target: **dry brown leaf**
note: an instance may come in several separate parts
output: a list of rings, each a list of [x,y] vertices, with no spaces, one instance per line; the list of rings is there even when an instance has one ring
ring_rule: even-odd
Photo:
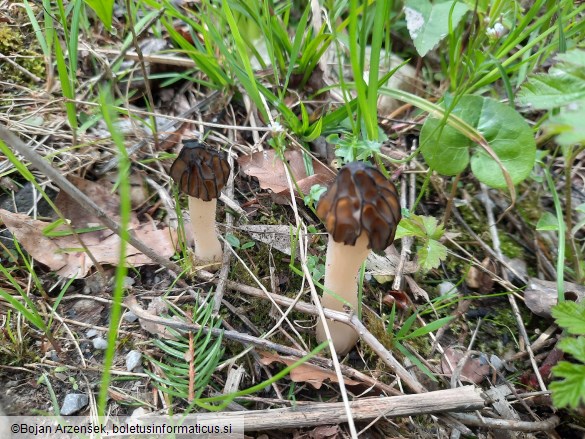
[[[248,156],[243,156],[238,159],[241,170],[247,175],[258,178],[261,189],[270,189],[273,194],[274,202],[282,204],[286,204],[289,198],[289,187],[284,164],[280,158],[274,150],[267,150],[254,153]],[[308,194],[312,186],[316,184],[326,185],[335,179],[335,173],[320,162],[313,159],[312,162],[314,174],[310,176],[307,175],[301,151],[295,150],[289,150],[284,153],[285,159],[287,160],[291,175],[298,187],[295,191],[296,196],[300,196],[298,189],[304,194]]]
[[[177,339],[170,332],[168,327],[162,324],[154,322],[141,318],[139,318],[139,322],[142,328],[151,334],[157,336],[161,338],[170,339]],[[151,301],[146,311],[149,315],[150,314],[155,317],[159,317],[161,314],[165,314],[168,310],[168,306],[167,305],[162,298],[158,297]]]
[[[35,220],[24,214],[13,213],[4,209],[0,209],[0,218],[4,224],[24,248],[35,258],[54,271],[58,270],[66,265],[68,261],[68,256],[59,252],[60,248],[54,241],[43,236],[42,230],[48,223]]]
[[[85,277],[93,266],[93,262],[81,248],[79,243],[75,237],[71,235],[47,238],[42,231],[51,223],[35,220],[26,215],[14,213],[0,209],[0,218],[26,251],[36,260],[45,265],[52,271],[63,277],[70,278],[74,277],[79,278]],[[117,265],[119,261],[119,254],[120,238],[110,230],[100,230],[78,235],[82,240],[97,261],[101,264]],[[175,253],[176,231],[168,228],[156,229],[150,224],[143,224],[136,227],[133,231],[136,238],[147,243],[152,249],[163,257],[169,258]],[[127,246],[126,264],[130,266],[138,266],[154,263],[149,258],[131,246]]]
[[[305,382],[312,385],[315,389],[319,389],[327,379],[334,383],[338,382],[335,372],[311,364],[305,363],[296,367],[291,371],[290,376],[291,380],[295,382]],[[298,361],[298,358],[284,357],[265,351],[258,351],[261,356],[261,363],[268,366],[274,362],[282,363],[289,366]],[[345,377],[344,381],[345,385],[358,385],[362,383]]]
[[[310,433],[310,439],[332,439],[336,438],[341,434],[340,430],[339,425],[330,425],[328,426],[319,426],[314,428]]]
[[[470,288],[477,289],[483,294],[488,293],[492,290],[494,284],[494,280],[491,275],[487,272],[481,269],[476,266],[472,266],[469,271],[465,281]],[[488,270],[494,273],[497,273],[497,268],[494,262],[488,257],[487,257],[482,261],[481,265]]]
[[[49,223],[34,220],[25,215],[11,213],[7,211],[0,211],[0,217],[25,249],[33,258],[47,266],[58,275],[69,278],[84,278],[93,266],[93,262],[82,249],[76,237],[72,235],[56,237],[48,237],[43,234],[43,230]],[[135,212],[131,212],[129,227],[137,239],[147,243],[153,250],[165,257],[171,257],[175,252],[176,234],[174,230],[166,228],[155,230],[151,224],[140,224]],[[118,265],[120,238],[109,229],[79,234],[85,245],[99,264]],[[117,221],[119,217],[119,197],[110,191],[112,184],[108,182],[94,182],[70,175],[69,181],[100,207],[109,217]],[[83,228],[100,225],[99,220],[80,207],[78,203],[62,190],[55,199],[55,203],[61,212],[74,228]],[[153,263],[150,259],[131,246],[128,246],[125,261],[129,266],[139,266]],[[69,230],[64,225],[56,230]]]
[[[119,221],[119,210],[120,204],[118,195],[110,191],[113,186],[111,182],[107,180],[100,182],[94,182],[74,176],[69,176],[68,180],[96,204],[111,218],[116,221]],[[60,191],[55,200],[55,203],[65,218],[67,218],[75,228],[82,228],[101,224],[97,218],[91,215],[64,191]],[[131,213],[130,225],[134,227],[140,224],[134,212]]]
[[[528,308],[535,314],[542,317],[552,318],[551,312],[551,308],[557,304],[558,300],[558,295],[556,282],[548,281],[535,278],[531,278],[524,293],[525,303]],[[565,291],[565,295],[568,300],[572,300],[578,302],[585,300],[585,286],[568,282],[564,282]]]
[[[454,370],[460,370],[458,378],[462,381],[472,382],[473,383],[478,384],[484,380],[484,378],[490,374],[491,368],[488,362],[481,359],[483,358],[469,356],[461,369],[458,368],[459,361],[462,360],[465,354],[462,350],[450,347],[445,350],[443,357],[441,359],[441,368],[443,372],[447,377],[452,377]]]
[[[382,300],[383,304],[391,308],[394,306],[399,310],[403,311],[408,309],[412,306],[412,302],[408,296],[404,291],[398,290],[390,290],[383,296]]]

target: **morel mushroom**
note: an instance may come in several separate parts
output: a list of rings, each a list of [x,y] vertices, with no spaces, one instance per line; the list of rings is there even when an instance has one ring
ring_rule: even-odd
[[[395,186],[377,169],[367,164],[353,161],[342,168],[333,184],[318,203],[316,211],[329,233],[322,303],[323,307],[342,312],[346,303],[355,311],[358,305],[357,288],[357,276],[359,269],[369,253],[370,249],[381,252],[393,242],[397,225],[401,218],[400,204]],[[346,353],[357,343],[358,335],[349,325],[328,320],[328,325],[336,352],[341,355]],[[320,342],[327,340],[322,322],[317,323],[316,339]]]
[[[177,184],[180,191],[188,195],[188,202],[195,247],[194,256],[196,266],[204,266],[208,269],[217,269],[222,259],[222,248],[216,233],[216,205],[222,189],[226,185],[230,172],[230,167],[227,161],[219,152],[207,149],[205,145],[195,140],[188,140],[183,142],[184,146],[177,158],[171,166],[170,175]]]

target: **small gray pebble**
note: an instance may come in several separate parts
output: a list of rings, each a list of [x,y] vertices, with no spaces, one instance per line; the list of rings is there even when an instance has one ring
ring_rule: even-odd
[[[98,335],[98,331],[95,329],[89,329],[86,334],[87,338],[91,338],[90,339],[97,336]]]
[[[89,400],[86,394],[67,394],[64,400],[62,408],[61,406],[60,414],[64,416],[72,415],[88,405]]]
[[[126,355],[126,365],[127,371],[131,372],[132,371],[136,368],[141,365],[141,354],[139,351],[133,350]]]
[[[100,350],[104,350],[106,349],[108,345],[107,341],[103,338],[102,337],[98,337],[93,340],[93,345],[94,349]]]
[[[130,417],[130,418],[135,419],[139,418],[148,414],[148,411],[143,407],[139,407],[133,411]]]
[[[58,355],[56,351],[55,350],[51,350],[50,353],[50,357],[52,361],[59,362],[60,360]]]
[[[458,291],[456,287],[453,283],[446,281],[442,282],[438,285],[439,294],[442,296],[449,294],[454,294],[458,293]]]
[[[133,312],[129,311],[125,313],[123,317],[124,320],[130,323],[132,323],[138,320],[138,318]]]
[[[133,278],[126,276],[124,279],[123,284],[124,288],[128,288],[134,285],[135,284],[135,280]]]
[[[501,371],[503,368],[504,367],[504,363],[499,357],[494,354],[493,353],[490,357],[490,362],[493,367],[498,371]]]

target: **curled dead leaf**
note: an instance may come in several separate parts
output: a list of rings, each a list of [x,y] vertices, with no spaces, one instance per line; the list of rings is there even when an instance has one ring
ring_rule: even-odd
[[[409,308],[412,304],[411,300],[406,293],[402,290],[389,290],[385,296],[383,297],[382,302],[387,306],[391,308],[395,305],[397,310],[405,310]]]
[[[81,247],[76,237],[72,235],[48,237],[42,231],[52,223],[35,220],[26,215],[14,213],[0,209],[0,218],[25,250],[37,261],[47,266],[50,270],[63,277],[70,278],[80,278],[85,277],[93,266],[93,262]],[[78,235],[99,264],[119,265],[119,249],[121,241],[119,236],[107,229],[83,233]],[[148,243],[151,248],[164,257],[170,258],[175,253],[176,232],[170,228],[156,229],[150,224],[139,225],[132,231],[136,238]],[[127,246],[127,254],[124,262],[129,266],[137,266],[151,264],[152,260],[131,246]]]
[[[139,317],[140,326],[149,333],[158,337],[168,339],[176,339],[170,332],[168,327],[162,324],[147,320]],[[168,311],[168,307],[162,298],[158,297],[152,300],[147,308],[146,312],[154,317],[158,317]],[[185,361],[189,361],[186,357]],[[136,306],[140,306],[137,303]]]
[[[558,295],[556,282],[548,281],[535,278],[531,278],[524,293],[525,303],[528,308],[535,314],[542,317],[552,318],[551,312],[551,308],[557,304],[558,300]],[[579,302],[585,299],[585,286],[569,282],[564,282],[565,292],[565,296],[567,300],[571,300]]]
[[[275,203],[287,204],[290,192],[284,163],[274,149],[255,152],[248,156],[242,156],[237,160],[244,174],[257,178],[262,189],[271,189]],[[288,150],[284,154],[291,176],[296,183],[295,196],[301,196],[300,191],[304,195],[308,194],[312,186],[316,184],[326,185],[335,179],[335,173],[330,169],[317,160],[311,159],[314,173],[308,177],[302,152],[297,150]]]
[[[470,288],[477,289],[482,293],[487,293],[491,291],[494,284],[494,279],[488,272],[476,266],[472,266],[470,269],[466,278],[466,283]],[[493,261],[488,257],[486,257],[481,264],[485,269],[493,273],[497,273],[497,267]]]
[[[334,383],[338,382],[335,372],[311,364],[305,363],[296,367],[291,371],[290,376],[291,380],[295,382],[305,382],[311,385],[316,389],[320,388],[325,380],[329,380]],[[284,357],[265,351],[260,351],[258,352],[261,356],[260,362],[265,365],[269,365],[275,362],[282,363],[289,366],[298,361],[298,358]],[[345,385],[358,385],[362,383],[348,378],[344,378]]]
[[[465,358],[466,354],[460,349],[449,347],[445,351],[441,359],[441,367],[442,371],[447,377],[451,377],[454,373],[458,372],[457,378],[462,381],[472,382],[473,383],[478,384],[484,380],[484,378],[490,374],[491,369],[486,355],[470,355]],[[465,361],[461,367],[460,361]]]

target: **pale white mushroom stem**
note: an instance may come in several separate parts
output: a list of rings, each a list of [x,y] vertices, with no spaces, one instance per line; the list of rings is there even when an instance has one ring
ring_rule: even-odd
[[[357,312],[358,307],[357,284],[357,278],[360,267],[369,254],[368,243],[368,236],[362,233],[353,246],[335,242],[330,234],[327,249],[324,285],[325,289],[321,302],[323,307],[338,311],[344,311],[344,302],[329,292],[334,293],[349,303],[350,308]],[[359,337],[353,328],[343,323],[327,320],[328,325],[336,352],[341,355],[349,352],[356,343]],[[318,320],[316,331],[317,341],[322,342],[327,340],[322,322]]]
[[[214,268],[218,268],[216,265],[222,262],[222,246],[217,236],[216,223],[216,210],[217,200],[205,201],[194,197],[188,196],[188,202],[195,248],[194,253],[194,257],[196,266],[202,266],[215,265],[214,267],[206,267],[206,269]]]

